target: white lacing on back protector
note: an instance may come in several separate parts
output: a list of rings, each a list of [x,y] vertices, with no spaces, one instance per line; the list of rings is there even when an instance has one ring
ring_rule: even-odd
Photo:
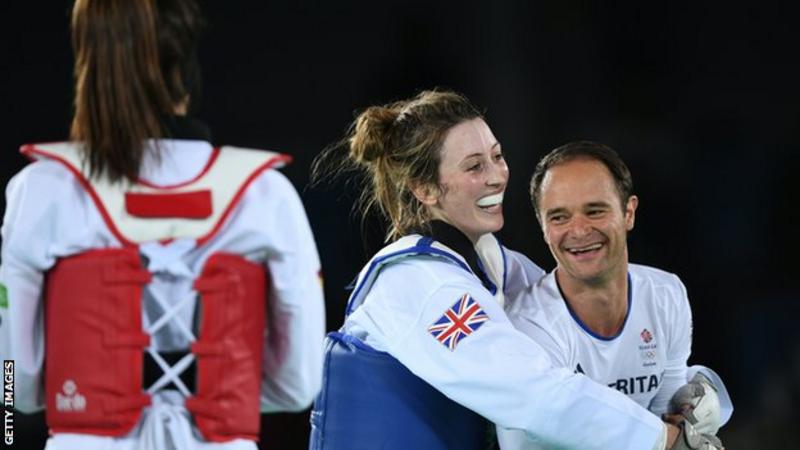
[[[176,302],[170,303],[158,290],[153,288],[151,283],[146,288],[151,297],[159,306],[164,313],[143,330],[151,337],[151,344],[146,350],[163,372],[162,376],[145,391],[151,396],[172,382],[185,398],[192,395],[179,376],[188,368],[195,359],[193,354],[189,353],[172,366],[160,356],[156,348],[154,334],[169,323],[173,324],[190,343],[196,342],[196,336],[178,314],[186,307],[192,305],[197,293],[193,290]],[[182,258],[195,247],[195,240],[177,240],[167,245],[163,245],[156,243],[149,243],[141,245],[139,250],[148,260],[148,270],[155,276],[167,274],[172,276],[193,279],[194,275]]]
[[[181,450],[195,448],[196,440],[193,436],[189,414],[181,404],[182,400],[175,391],[165,392],[160,396],[155,396],[151,405],[144,416],[139,441],[139,450]],[[176,394],[171,396],[166,394]]]

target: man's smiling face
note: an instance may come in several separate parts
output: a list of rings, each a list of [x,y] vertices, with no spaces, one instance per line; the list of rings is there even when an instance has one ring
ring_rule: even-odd
[[[596,285],[605,283],[627,267],[627,232],[633,228],[638,199],[633,195],[623,204],[611,174],[602,162],[588,158],[578,158],[551,167],[544,176],[538,208],[545,240],[558,264],[559,275],[580,283]]]

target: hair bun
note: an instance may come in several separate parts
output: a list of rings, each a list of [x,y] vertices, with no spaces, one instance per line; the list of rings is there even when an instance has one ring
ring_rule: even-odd
[[[373,106],[368,108],[363,112],[357,118],[349,140],[351,157],[357,164],[370,164],[386,154],[388,150],[389,137],[394,123],[399,113],[398,109],[381,106]]]

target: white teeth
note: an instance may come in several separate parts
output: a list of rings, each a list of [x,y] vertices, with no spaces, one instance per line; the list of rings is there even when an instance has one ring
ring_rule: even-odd
[[[501,191],[500,193],[492,195],[487,196],[482,198],[477,201],[477,205],[480,207],[487,207],[496,205],[502,203],[504,195]]]
[[[598,249],[603,245],[601,243],[597,243],[585,247],[577,248],[572,248],[568,249],[568,251],[574,254],[587,252],[590,251]]]

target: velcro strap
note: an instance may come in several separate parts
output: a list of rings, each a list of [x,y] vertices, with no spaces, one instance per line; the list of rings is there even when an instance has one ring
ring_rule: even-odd
[[[114,265],[103,268],[103,280],[108,283],[115,283],[138,284],[144,285],[150,282],[152,278],[152,274],[143,269],[137,269],[126,267],[121,267]]]
[[[222,343],[218,342],[210,343],[212,342],[206,342],[198,341],[192,344],[191,349],[194,354],[198,356],[221,356],[226,353],[225,347]]]
[[[225,291],[229,289],[232,281],[229,276],[222,275],[224,276],[217,276],[205,278],[201,277],[195,281],[193,286],[196,291],[201,292],[210,292]]]
[[[104,334],[103,341],[104,345],[111,347],[131,347],[144,348],[148,346],[150,342],[150,336],[144,333],[138,332],[127,333],[112,332]]]

